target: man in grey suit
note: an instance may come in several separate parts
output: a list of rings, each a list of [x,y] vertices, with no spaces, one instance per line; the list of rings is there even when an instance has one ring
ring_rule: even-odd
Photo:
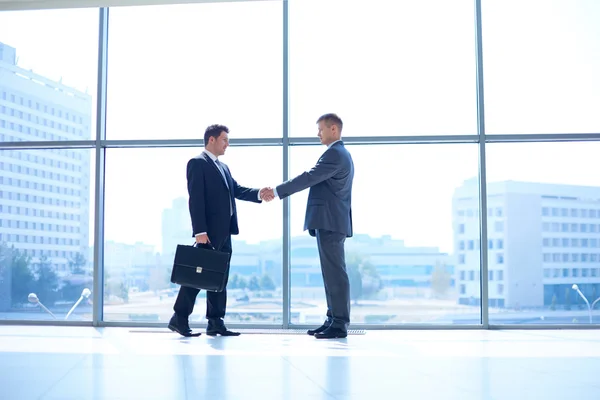
[[[350,293],[349,280],[346,268],[344,244],[347,237],[352,237],[351,199],[354,170],[352,157],[341,140],[342,120],[335,114],[325,114],[318,119],[318,135],[322,143],[328,147],[316,164],[311,170],[277,186],[270,194],[281,199],[308,188],[310,188],[307,204],[304,229],[309,231],[311,236],[316,237],[319,253],[322,272],[328,309],[327,318],[322,327],[306,332],[320,339],[343,338],[347,336],[347,330],[350,320]]]

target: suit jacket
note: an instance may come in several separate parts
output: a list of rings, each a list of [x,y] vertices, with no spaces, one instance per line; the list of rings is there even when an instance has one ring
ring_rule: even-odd
[[[246,188],[238,184],[233,178],[226,164],[221,162],[230,190],[226,185],[218,167],[208,154],[204,153],[190,160],[187,165],[187,179],[189,198],[189,208],[193,230],[193,236],[199,233],[206,232],[211,242],[215,248],[219,249],[228,237],[239,233],[236,204],[236,199],[260,203],[259,196],[259,189]],[[231,216],[230,202],[234,213]]]
[[[324,153],[312,169],[280,185],[276,188],[278,196],[282,199],[295,193],[310,187],[305,218],[304,230],[309,230],[310,236],[315,236],[315,229],[322,229],[345,234],[348,238],[353,235],[352,220],[351,199],[354,168],[352,157],[342,142],[338,141],[330,146]]]

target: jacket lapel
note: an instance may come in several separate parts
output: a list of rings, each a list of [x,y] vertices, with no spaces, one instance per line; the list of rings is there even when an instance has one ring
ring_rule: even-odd
[[[207,154],[203,152],[202,154],[207,163],[212,166],[212,167],[218,175],[219,179],[225,188],[229,191],[229,190],[225,181],[223,178],[223,173],[222,175],[219,169],[219,168],[213,160]],[[227,176],[227,173],[224,174]]]

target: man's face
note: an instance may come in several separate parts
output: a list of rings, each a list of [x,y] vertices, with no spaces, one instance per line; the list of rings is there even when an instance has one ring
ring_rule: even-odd
[[[218,138],[211,137],[209,140],[212,145],[211,147],[212,149],[213,154],[217,156],[221,156],[224,155],[227,148],[229,144],[228,139],[228,134],[224,131],[223,130]]]
[[[337,126],[333,123],[329,128],[323,120],[318,123],[318,136],[322,144],[328,145],[338,139],[337,134]]]

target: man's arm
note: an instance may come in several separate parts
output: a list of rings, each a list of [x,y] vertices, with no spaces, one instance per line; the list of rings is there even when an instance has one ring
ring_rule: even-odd
[[[206,221],[205,187],[204,182],[204,171],[197,159],[191,159],[187,165],[187,179],[189,199],[189,208],[194,236],[206,235],[208,229]]]
[[[260,190],[255,188],[249,188],[239,185],[235,179],[231,176],[234,186],[234,197],[239,200],[253,202],[257,203],[261,203],[262,201],[260,194]]]
[[[313,186],[330,178],[339,170],[339,153],[335,151],[326,151],[322,156],[314,167],[309,171],[303,173],[292,179],[277,186],[273,191],[275,195],[282,199]]]

